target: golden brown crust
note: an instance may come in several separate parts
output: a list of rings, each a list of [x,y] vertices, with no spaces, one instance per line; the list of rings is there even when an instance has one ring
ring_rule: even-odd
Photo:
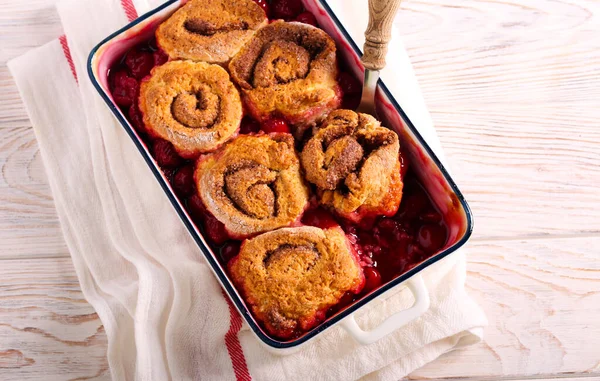
[[[141,85],[139,103],[146,128],[151,135],[170,141],[182,157],[195,158],[201,153],[214,150],[234,136],[240,124],[243,112],[240,96],[225,70],[221,66],[187,61],[172,61],[152,69],[150,78],[144,80]]]
[[[344,216],[353,213],[362,208],[372,213],[379,211],[385,214],[395,213],[399,205],[402,192],[402,183],[400,179],[399,146],[398,136],[392,131],[384,127],[370,115],[357,113],[349,110],[336,110],[329,114],[312,138],[306,143],[301,154],[301,162],[306,174],[306,179],[320,188],[320,202]]]
[[[156,34],[157,45],[165,51],[171,59],[185,59],[215,63],[226,63],[249,40],[256,30],[267,23],[267,19],[263,10],[253,0],[191,0],[158,27]]]
[[[308,203],[308,190],[301,175],[299,161],[295,151],[292,135],[279,133],[279,134],[252,136],[240,136],[222,149],[198,162],[195,177],[199,194],[205,206],[225,227],[233,238],[243,238],[259,233],[290,225],[298,220]]]
[[[232,78],[241,88],[250,112],[257,120],[265,120],[273,116],[282,116],[297,127],[309,125],[320,119],[329,112],[339,106],[341,99],[339,87],[336,80],[337,74],[336,52],[335,43],[324,31],[306,24],[277,21],[261,28],[230,62],[229,67]]]
[[[269,332],[280,337],[288,337],[297,329],[307,330],[318,324],[320,317],[327,308],[338,303],[345,292],[359,293],[364,284],[364,276],[360,265],[343,231],[338,227],[323,230],[315,227],[299,227],[297,228],[285,228],[262,234],[243,243],[239,255],[230,262],[229,270],[234,281],[243,291],[256,316],[264,323]]]

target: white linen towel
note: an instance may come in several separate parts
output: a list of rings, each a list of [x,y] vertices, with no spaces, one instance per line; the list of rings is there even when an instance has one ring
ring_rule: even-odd
[[[363,378],[378,380],[397,380],[446,352],[479,341],[486,321],[484,313],[465,292],[465,257],[458,252],[424,271],[424,279],[431,295],[431,308],[420,318],[371,346],[359,346],[339,326],[328,330],[321,337],[293,355],[282,357],[272,355],[264,349],[223,294],[217,281],[136,149],[94,89],[87,76],[86,59],[91,49],[103,38],[159,3],[125,0],[62,0],[57,5],[65,35],[10,62],[9,66],[30,116],[47,172],[61,224],[85,297],[97,311],[108,336],[108,360],[114,380],[249,380],[349,380]],[[395,33],[383,78],[394,95],[438,155],[442,152],[404,48]],[[374,303],[358,313],[358,322],[365,327],[374,326],[391,314],[410,305],[412,296],[402,289]],[[360,46],[366,21],[366,2],[362,0],[328,0],[330,4]]]

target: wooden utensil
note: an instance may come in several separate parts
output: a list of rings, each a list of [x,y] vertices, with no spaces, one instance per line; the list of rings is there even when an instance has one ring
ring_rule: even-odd
[[[367,113],[376,116],[375,103],[375,93],[381,69],[385,67],[386,63],[385,59],[388,48],[388,44],[391,38],[391,31],[394,18],[400,6],[401,0],[369,0],[369,22],[365,34],[366,39],[363,49],[363,55],[361,60],[365,69],[361,101],[359,106],[357,112]]]

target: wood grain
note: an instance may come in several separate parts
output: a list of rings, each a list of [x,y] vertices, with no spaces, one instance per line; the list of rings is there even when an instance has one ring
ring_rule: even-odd
[[[410,375],[409,379],[497,380],[542,379],[600,379],[600,267],[600,108],[600,1],[585,0],[404,0],[395,23],[401,32],[452,169],[452,173],[473,208],[476,220],[474,236],[469,247],[468,289],[487,312],[490,323],[482,344],[446,355]],[[61,233],[43,166],[27,114],[4,62],[63,33],[52,0],[0,1],[0,380],[108,378],[106,359],[106,340],[98,317],[82,297]]]
[[[468,249],[468,290],[487,312],[490,324],[486,329],[484,341],[478,345],[448,354],[410,375],[409,379],[429,379],[470,377],[474,379],[514,379],[526,377],[547,378],[558,376],[600,376],[600,355],[597,344],[600,340],[600,266],[599,255],[600,237],[594,238],[544,239],[472,244]],[[56,375],[69,379],[106,375],[104,355],[106,340],[98,317],[81,295],[71,262],[67,257],[42,259],[3,260],[0,272],[0,379],[34,379],[43,374]]]
[[[388,49],[388,44],[391,39],[394,19],[400,6],[401,0],[368,0],[369,21],[365,34],[365,41],[363,49],[364,53],[361,60],[365,68],[371,70],[380,70],[384,68],[386,64],[386,57]]]
[[[523,5],[516,2],[479,1],[407,1],[403,4],[396,21],[413,62],[426,100],[446,151],[455,178],[473,208],[476,219],[474,240],[555,235],[587,235],[600,233],[600,216],[591,206],[597,202],[600,179],[600,132],[595,101],[600,95],[600,38],[591,38],[600,32],[600,3],[588,1],[574,2],[562,1],[548,2],[539,0]],[[28,173],[43,174],[43,168],[22,103],[5,66],[0,66],[0,162],[3,171],[0,180],[1,197],[10,205],[6,211],[0,209],[0,255],[56,255],[66,252],[55,213],[51,207],[49,189],[42,181],[26,179]],[[19,3],[18,19],[0,18],[0,30],[7,30],[8,40],[0,56],[3,60],[24,51],[57,31],[55,13],[40,8],[47,2]],[[0,9],[9,11],[17,7],[11,0]],[[39,23],[44,32],[36,31],[31,38],[32,24]],[[38,194],[31,199],[25,196],[33,190]]]
[[[600,214],[590,205],[597,205],[600,180],[600,127],[597,100],[600,95],[600,2],[583,0],[551,1],[542,0],[528,1],[443,0],[425,1],[404,1],[396,22],[413,63],[425,98],[457,182],[476,213],[475,237],[480,239],[561,234],[587,234],[600,232]]]
[[[53,380],[107,378],[106,339],[102,325],[93,309],[85,300],[79,288],[79,284],[70,258],[49,258],[42,259],[4,260],[0,261],[0,380],[13,380],[40,379]]]
[[[493,378],[501,376],[508,378],[533,377],[547,377],[551,375],[572,376],[576,374],[600,376],[600,325],[598,321],[600,314],[600,237],[591,238],[545,239],[477,243],[468,246],[467,291],[472,295],[487,313],[489,324],[484,333],[484,341],[477,345],[448,354],[418,370],[411,375],[411,379],[431,379],[451,377]]]
[[[9,258],[15,258],[37,256],[66,256],[68,252],[61,231],[43,165],[31,127],[0,128],[0,165],[2,172],[0,179],[0,233],[0,257]]]

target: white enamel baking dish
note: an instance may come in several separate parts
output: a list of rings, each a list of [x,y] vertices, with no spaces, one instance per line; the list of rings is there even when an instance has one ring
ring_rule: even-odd
[[[367,345],[380,339],[422,315],[429,307],[429,293],[420,274],[422,270],[455,251],[467,241],[472,231],[472,216],[467,203],[451,177],[426,143],[383,83],[379,83],[377,98],[378,113],[384,125],[396,131],[399,135],[404,152],[408,153],[411,164],[436,205],[444,215],[449,231],[448,241],[441,251],[320,324],[300,337],[287,341],[281,341],[268,335],[255,320],[241,297],[226,274],[226,269],[222,266],[179,200],[143,141],[114,102],[108,88],[108,71],[112,64],[133,46],[150,38],[158,25],[184,3],[179,0],[170,0],[135,20],[106,38],[91,51],[88,61],[88,75],[99,93],[133,141],[150,168],[225,291],[242,316],[258,339],[274,352],[284,354],[295,351],[338,323],[360,344]],[[361,52],[324,0],[303,0],[304,6],[316,16],[319,24],[335,41],[348,66],[358,78],[362,78],[363,69],[359,59]],[[371,331],[363,331],[354,320],[354,313],[385,293],[405,286],[409,288],[414,297],[414,304],[408,309],[397,312]]]

